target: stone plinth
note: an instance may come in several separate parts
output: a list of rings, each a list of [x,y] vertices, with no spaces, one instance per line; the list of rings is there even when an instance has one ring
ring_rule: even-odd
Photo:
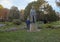
[[[37,27],[36,23],[31,23],[30,26],[30,32],[34,32],[37,31]]]

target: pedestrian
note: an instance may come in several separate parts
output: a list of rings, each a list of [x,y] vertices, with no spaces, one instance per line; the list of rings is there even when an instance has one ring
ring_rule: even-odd
[[[28,17],[26,21],[27,28],[29,31],[30,27],[30,19]]]

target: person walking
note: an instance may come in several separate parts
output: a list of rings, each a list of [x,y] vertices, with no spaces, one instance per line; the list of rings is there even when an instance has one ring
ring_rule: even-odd
[[[30,19],[28,17],[26,21],[27,28],[29,31],[30,27]]]

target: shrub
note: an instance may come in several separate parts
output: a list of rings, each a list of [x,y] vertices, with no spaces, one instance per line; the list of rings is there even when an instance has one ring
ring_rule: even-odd
[[[48,25],[47,23],[46,28],[55,29],[53,25],[49,24]]]
[[[13,19],[13,23],[17,25],[20,25],[21,23],[22,22],[18,19]]]
[[[53,28],[51,24],[44,24],[40,26],[42,27],[40,28],[47,28],[45,29],[51,28],[52,29]]]
[[[53,26],[49,24],[48,25],[47,23],[46,28],[51,28]]]

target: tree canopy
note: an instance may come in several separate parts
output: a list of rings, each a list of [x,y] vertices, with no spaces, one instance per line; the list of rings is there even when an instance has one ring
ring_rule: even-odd
[[[29,3],[25,9],[25,17],[26,17],[30,14],[30,10],[33,5],[36,11],[38,11],[40,6],[46,1],[43,0],[36,0],[38,1],[34,1],[30,3]],[[28,11],[28,12],[27,13],[27,11]]]
[[[44,14],[44,11],[39,11],[39,7],[42,7],[40,6],[48,2],[44,1],[46,0],[36,0],[38,1],[34,1],[30,3],[29,3],[25,9],[25,18],[27,18],[29,16],[31,7],[34,6],[35,9],[37,14],[37,20],[44,20],[45,19],[49,21],[53,21],[57,20],[57,16],[56,15],[55,10],[53,10],[53,9],[48,3],[47,6],[47,7],[43,9],[46,9],[47,13],[47,15]],[[54,18],[54,20],[51,19]]]
[[[13,6],[12,6],[9,12],[9,18],[14,19],[19,19],[20,17],[20,13],[17,7]]]
[[[4,6],[0,5],[0,9],[3,9],[3,7]]]
[[[59,6],[60,6],[60,0],[56,0],[56,5]]]

